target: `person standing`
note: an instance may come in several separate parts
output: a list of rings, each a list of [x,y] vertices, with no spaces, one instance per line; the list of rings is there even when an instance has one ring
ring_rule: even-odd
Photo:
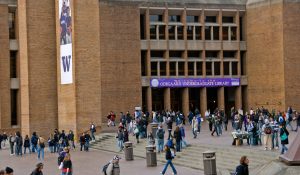
[[[85,135],[83,132],[82,135],[80,137],[80,150],[81,152],[83,147],[84,149],[85,141]]]
[[[180,147],[181,149],[181,142],[182,138],[181,134],[180,129],[177,125],[173,134],[176,141],[176,152],[180,152],[181,151]]]
[[[262,127],[262,131],[264,132],[264,140],[265,150],[267,150],[269,148],[271,151],[272,135],[272,128],[270,124],[268,119],[265,119],[265,123]]]
[[[2,136],[3,138],[3,148],[7,147],[6,146],[6,142],[8,139],[8,137],[5,131]]]
[[[166,151],[165,157],[167,161],[167,163],[166,163],[162,172],[159,173],[162,175],[164,175],[165,174],[168,167],[170,165],[172,169],[174,175],[177,175],[177,172],[172,162],[172,159],[174,159],[174,155],[173,157],[170,149],[166,144],[165,146],[165,153]]]
[[[187,147],[188,144],[187,143],[185,139],[185,129],[183,124],[180,124],[180,128],[181,136],[182,137],[181,139],[181,143],[180,146],[181,144],[181,149]]]
[[[236,170],[235,175],[249,175],[248,165],[249,163],[249,158],[248,160],[247,156],[242,156],[240,160],[240,165],[236,167]]]
[[[31,145],[33,154],[34,152],[38,152],[37,151],[38,137],[36,133],[37,132],[33,132],[31,139]]]
[[[196,119],[196,117],[195,115],[192,121],[192,132],[194,136],[193,138],[195,139],[197,136],[198,127],[198,123]]]
[[[124,146],[123,147],[124,135],[122,128],[118,128],[120,129],[118,130],[116,138],[117,138],[117,145],[119,149],[119,153],[120,152],[122,151]]]
[[[15,139],[15,135],[14,137],[12,133],[10,133],[9,140],[11,154],[9,155],[14,155],[14,149]]]
[[[68,140],[70,143],[69,144],[72,149],[75,150],[74,134],[72,130],[70,130],[68,136],[67,135]]]
[[[44,163],[38,163],[36,166],[36,167],[32,173],[29,175],[43,175],[43,174],[42,170],[44,165],[42,164]]]
[[[90,129],[92,141],[95,141],[95,137],[94,133],[96,132],[96,127],[93,122],[91,122],[90,127]]]
[[[173,123],[171,117],[168,117],[167,122],[167,127],[169,135],[168,136],[168,140],[169,140],[171,136],[172,128]]]
[[[26,135],[24,141],[24,156],[26,153],[26,149],[30,150],[29,151],[29,153],[31,153],[30,144],[30,140],[28,136],[29,135]]]
[[[285,154],[283,153],[289,149],[285,146],[289,143],[288,141],[288,137],[289,133],[286,128],[282,123],[279,127],[280,129],[280,136],[282,147],[281,154]]]
[[[16,132],[15,147],[15,154],[18,156],[22,156],[22,151],[23,141],[23,137],[22,139],[21,135],[19,131]]]
[[[44,155],[45,141],[43,137],[41,135],[38,139],[38,160],[42,160],[43,162],[44,158]]]
[[[165,132],[162,125],[159,125],[158,130],[156,132],[157,145],[158,149],[158,153],[162,152],[163,150],[164,140],[164,136]]]
[[[91,137],[87,132],[84,137],[85,139],[85,146],[84,147],[85,151],[89,151],[89,143],[92,138]]]

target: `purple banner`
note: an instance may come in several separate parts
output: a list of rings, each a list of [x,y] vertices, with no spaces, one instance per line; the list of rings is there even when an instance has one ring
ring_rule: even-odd
[[[240,84],[240,78],[152,78],[150,81],[150,85],[151,87],[164,88],[164,87],[169,88],[174,88],[193,87],[209,87],[234,86],[239,86]]]

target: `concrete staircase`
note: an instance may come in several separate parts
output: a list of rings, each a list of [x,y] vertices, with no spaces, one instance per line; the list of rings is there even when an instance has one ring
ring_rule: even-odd
[[[203,155],[202,153],[208,150],[216,152],[216,157],[217,167],[219,174],[230,174],[229,172],[234,171],[236,166],[239,164],[239,160],[242,155],[248,156],[250,163],[249,168],[251,172],[257,172],[253,169],[257,169],[270,162],[278,158],[278,152],[264,151],[253,148],[253,149],[250,148],[230,146],[214,145],[193,144],[180,152],[175,154],[177,155],[173,161],[174,164],[176,165],[202,170],[204,169],[203,164]],[[97,136],[96,141],[91,143],[91,148],[93,149],[111,152],[119,154],[125,154],[122,152],[118,152],[118,150],[114,133],[104,133]],[[146,158],[145,146],[148,144],[146,140],[141,139],[139,144],[135,144],[135,139],[131,136],[129,140],[134,141],[134,157]],[[160,162],[166,162],[164,153],[160,154],[157,154],[157,160]]]

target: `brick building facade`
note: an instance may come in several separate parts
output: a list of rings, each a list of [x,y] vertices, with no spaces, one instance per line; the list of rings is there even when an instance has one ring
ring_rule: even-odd
[[[297,68],[300,63],[299,36],[300,0],[210,0],[166,0],[162,1],[124,0],[72,0],[73,69],[73,82],[69,84],[61,84],[59,47],[58,0],[0,0],[0,129],[18,128],[25,134],[37,131],[44,135],[48,135],[50,130],[56,128],[67,130],[71,129],[78,133],[88,129],[90,122],[94,122],[98,125],[106,121],[106,116],[109,111],[121,112],[133,111],[135,106],[139,106],[148,111],[166,109],[180,110],[187,114],[189,110],[199,109],[203,113],[208,109],[220,108],[228,111],[233,106],[247,110],[251,107],[255,108],[260,106],[282,110],[292,105],[296,110],[300,108],[298,88],[300,83]],[[169,86],[159,87],[153,86],[153,81],[174,81],[181,82],[188,81],[216,81],[221,84],[228,79],[238,80],[238,84],[211,86]]]

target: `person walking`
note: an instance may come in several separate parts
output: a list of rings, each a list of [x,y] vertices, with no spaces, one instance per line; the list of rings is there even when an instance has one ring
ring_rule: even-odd
[[[169,132],[168,137],[168,141],[170,139],[171,135],[173,122],[171,118],[172,117],[168,117],[166,124],[167,123],[168,134]]]
[[[85,140],[84,150],[87,151],[89,151],[89,143],[92,138],[91,137],[87,132],[84,136]]]
[[[123,151],[124,145],[123,147],[124,135],[122,128],[119,128],[119,129],[116,136],[117,140],[117,145],[119,149],[119,152]]]
[[[113,160],[111,160],[106,170],[106,175],[120,175],[120,168],[119,161],[121,158],[117,155],[116,154],[113,158]]]
[[[265,150],[267,150],[269,148],[271,150],[272,137],[271,133],[272,135],[272,128],[270,124],[268,119],[265,119],[265,123],[262,127],[262,130],[264,134],[264,140]]]
[[[96,127],[93,122],[91,122],[90,127],[90,129],[92,141],[95,141],[95,137],[94,133],[96,132]]]
[[[236,169],[235,175],[249,175],[248,165],[249,163],[249,158],[248,160],[247,156],[242,156],[240,160],[240,165],[237,166]]]
[[[280,136],[282,148],[281,150],[281,154],[283,154],[289,149],[285,146],[289,143],[288,141],[288,137],[289,133],[286,128],[282,123],[279,127],[280,129]]]
[[[181,139],[181,143],[180,146],[181,144],[181,149],[187,147],[188,144],[187,143],[185,139],[185,129],[183,124],[180,124]]]
[[[83,132],[82,135],[80,137],[80,150],[81,152],[83,147],[84,149],[85,141],[85,135]]]
[[[33,154],[35,152],[37,152],[38,137],[36,133],[37,132],[33,132],[32,136],[31,137],[31,144]]]
[[[180,147],[181,149],[181,142],[182,138],[180,130],[178,126],[177,125],[173,134],[174,137],[176,141],[176,152],[180,152],[181,151]]]
[[[73,131],[71,130],[70,129],[68,136],[67,135],[68,140],[70,143],[69,144],[72,149],[75,150],[75,144],[74,140],[75,140]]]
[[[44,155],[45,141],[43,137],[41,135],[38,139],[38,160],[39,160],[43,161],[44,159]]]
[[[192,128],[192,132],[194,136],[193,138],[195,139],[197,136],[198,127],[198,123],[196,119],[196,117],[195,115],[192,121],[192,126],[191,124]]]
[[[54,139],[53,134],[50,134],[49,138],[48,139],[48,144],[49,152],[52,153],[54,152]]]
[[[16,156],[22,156],[22,149],[23,143],[23,139],[19,131],[16,132],[15,145],[15,152]]]
[[[36,167],[32,172],[30,175],[43,175],[43,174],[42,170],[44,165],[42,164],[44,163],[38,163],[36,166]]]
[[[172,159],[174,159],[174,155],[173,157],[170,149],[166,144],[165,146],[165,153],[166,151],[165,157],[167,161],[167,163],[166,163],[162,172],[159,173],[162,175],[164,175],[165,174],[168,167],[170,165],[172,169],[174,175],[177,175],[177,172],[172,162]]]
[[[11,133],[9,137],[9,141],[11,154],[9,155],[14,155],[14,148],[15,140],[15,136]]]
[[[72,165],[71,157],[69,153],[67,153],[64,158],[59,167],[59,168],[61,171],[61,175],[72,175],[73,172]]]

